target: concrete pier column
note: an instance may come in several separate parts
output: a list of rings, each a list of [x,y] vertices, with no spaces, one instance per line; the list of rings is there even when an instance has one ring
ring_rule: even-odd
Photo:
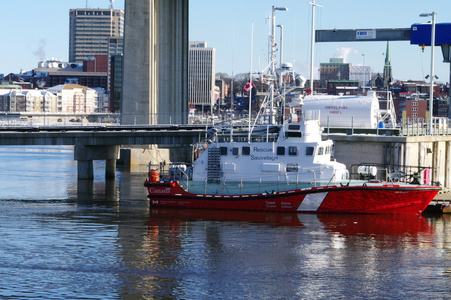
[[[411,153],[411,143],[406,143],[404,147],[403,148],[403,165],[410,165],[411,163],[411,158],[412,160]]]
[[[443,185],[446,181],[447,168],[448,162],[447,156],[446,156],[448,151],[447,147],[448,147],[447,143],[449,143],[439,139],[437,141],[433,142],[433,158],[434,174],[434,182],[438,182]]]
[[[451,153],[451,141],[446,141],[445,155],[445,161],[444,159],[445,166],[444,175],[445,179],[443,183],[444,186],[446,187],[450,187],[451,185],[451,159],[446,159],[446,158],[450,157]]]
[[[433,183],[437,181],[438,181],[440,169],[441,168],[444,166],[440,166],[439,161],[440,156],[439,143],[437,142],[432,142],[431,149],[432,147],[432,155],[431,159],[432,161],[431,166],[435,167],[432,170],[431,175],[431,182]]]
[[[85,179],[78,179],[77,182],[77,195],[78,201],[83,201],[88,200],[88,201],[92,200],[93,194],[93,186],[94,188],[93,180]]]
[[[78,179],[94,179],[93,164],[93,160],[106,160],[106,167],[105,174],[106,178],[115,178],[116,174],[115,170],[116,168],[116,160],[119,159],[120,149],[120,145],[100,145],[96,146],[90,145],[76,145],[74,149],[74,159],[78,161]]]
[[[109,201],[118,201],[118,192],[116,188],[116,180],[114,179],[107,179],[105,182],[105,199]]]
[[[107,178],[111,179],[116,177],[116,159],[108,159],[106,160],[105,173],[105,178]]]
[[[188,115],[188,7],[189,1],[169,0],[161,0],[131,1],[127,0],[125,4],[125,17],[124,52],[122,100],[121,107],[121,124],[186,124]]]
[[[396,147],[397,151],[396,150],[395,164],[402,166],[406,165],[405,164],[404,151],[404,145],[401,143],[396,143]]]
[[[417,165],[420,166],[425,166],[426,150],[427,152],[426,148],[425,143],[420,142],[419,144],[418,142],[418,158]]]
[[[93,161],[91,160],[78,160],[77,163],[77,170],[78,178],[81,179],[90,179],[94,178],[93,165]]]

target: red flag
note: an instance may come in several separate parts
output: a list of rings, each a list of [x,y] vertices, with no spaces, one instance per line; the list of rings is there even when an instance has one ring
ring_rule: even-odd
[[[243,90],[246,92],[249,92],[251,89],[252,87],[253,89],[254,85],[251,81],[250,79],[245,85]]]

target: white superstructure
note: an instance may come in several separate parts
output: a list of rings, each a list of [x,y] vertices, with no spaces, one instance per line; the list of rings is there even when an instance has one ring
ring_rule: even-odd
[[[255,190],[249,190],[245,192],[261,192],[262,184],[267,188],[272,189],[277,185],[279,190],[285,186],[289,189],[295,185],[304,186],[326,185],[331,183],[346,182],[348,175],[345,165],[334,161],[331,157],[333,150],[333,144],[331,140],[321,140],[321,130],[318,119],[305,120],[295,123],[287,123],[280,126],[263,126],[255,129],[250,138],[246,130],[233,132],[229,130],[219,131],[214,133],[211,141],[206,148],[193,163],[193,179],[191,185],[196,182],[201,183],[202,187],[206,181],[211,193],[221,193],[226,184],[230,194],[243,193],[239,188],[241,183],[246,182],[249,188],[249,183],[253,182]]]

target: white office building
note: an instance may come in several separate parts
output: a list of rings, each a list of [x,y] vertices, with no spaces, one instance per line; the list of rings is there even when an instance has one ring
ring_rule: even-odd
[[[188,63],[188,83],[189,103],[197,107],[201,107],[206,110],[211,110],[215,103],[215,49],[207,47],[207,42],[189,42]]]

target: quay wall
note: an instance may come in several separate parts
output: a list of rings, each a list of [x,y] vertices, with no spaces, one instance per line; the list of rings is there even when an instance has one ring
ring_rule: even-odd
[[[169,146],[161,147],[157,145],[148,145],[150,146],[132,147],[128,146],[126,147],[122,147],[120,151],[120,157],[118,164],[129,168],[133,172],[134,170],[139,171],[146,171],[147,166],[150,162],[153,165],[157,165],[161,162],[191,162],[192,158],[192,147]]]
[[[431,174],[431,179],[432,183],[438,182],[445,188],[451,188],[451,159],[449,159],[451,152],[451,136],[388,136],[366,135],[342,135],[331,134],[323,136],[334,140],[334,156],[336,160],[345,164],[349,170],[352,165],[361,163],[388,164],[417,166],[432,167]]]

